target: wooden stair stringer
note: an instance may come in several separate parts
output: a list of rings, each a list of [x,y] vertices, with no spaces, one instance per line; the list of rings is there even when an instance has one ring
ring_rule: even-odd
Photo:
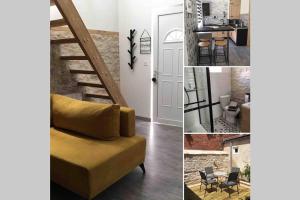
[[[127,106],[127,104],[121,93],[119,88],[113,79],[106,65],[89,33],[72,1],[68,0],[54,0],[55,3],[58,9],[65,20],[74,36],[74,37],[78,39],[78,43],[89,61],[92,67],[97,73],[98,77],[105,88],[108,94],[112,99],[113,102],[121,105],[122,106]]]

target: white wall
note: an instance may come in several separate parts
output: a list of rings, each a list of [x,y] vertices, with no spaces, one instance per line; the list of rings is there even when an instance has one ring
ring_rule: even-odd
[[[243,14],[248,14],[249,12],[249,8],[250,4],[249,6],[250,0],[241,0],[241,8],[240,13]]]
[[[213,104],[215,102],[219,102],[219,97],[225,95],[230,95],[231,93],[231,69],[229,68],[223,67],[221,73],[218,72],[214,73],[210,72],[211,82],[212,100]],[[217,118],[221,116],[222,115],[222,111],[220,105],[215,105],[217,106],[213,106],[213,114],[214,118]]]
[[[92,29],[108,31],[113,31],[117,32],[118,30],[118,0],[72,0],[75,5],[80,15],[88,29]],[[50,18],[53,19],[58,19],[62,18],[56,6],[51,6],[50,9]]]
[[[151,35],[152,31],[152,13],[153,9],[172,5],[182,3],[184,0],[151,0],[153,1],[145,0],[119,0],[119,23],[120,57],[120,79],[121,91],[128,104],[136,110],[136,115],[143,117],[150,118],[151,98],[151,55],[139,55],[139,39],[144,29],[148,30]],[[137,31],[135,42],[137,43],[137,47],[135,51],[137,58],[133,72],[129,67],[127,63],[129,62],[129,55],[127,51],[129,46],[129,42],[127,38],[130,29],[136,29]]]

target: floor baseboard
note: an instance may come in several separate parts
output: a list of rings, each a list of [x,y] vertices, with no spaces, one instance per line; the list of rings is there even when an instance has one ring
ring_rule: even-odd
[[[136,116],[136,119],[148,122],[151,122],[151,118],[142,117],[140,116]]]

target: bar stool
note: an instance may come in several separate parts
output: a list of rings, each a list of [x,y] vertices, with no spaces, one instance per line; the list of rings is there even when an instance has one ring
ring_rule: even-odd
[[[227,65],[230,63],[228,63],[227,50],[227,39],[221,38],[215,38],[214,56],[215,65],[221,62],[217,62],[217,58],[220,56],[224,56],[224,59]],[[221,52],[219,51],[217,50],[221,50]]]
[[[199,46],[199,55],[198,62],[199,66],[201,64],[210,64],[211,66],[212,62],[212,53],[211,40],[209,39],[199,39],[198,48]],[[208,57],[209,59],[209,63],[201,63],[201,57]],[[206,54],[205,52],[206,50]]]

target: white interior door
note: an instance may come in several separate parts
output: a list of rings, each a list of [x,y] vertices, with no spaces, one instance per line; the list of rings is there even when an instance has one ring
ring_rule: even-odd
[[[178,126],[182,126],[183,116],[183,40],[184,36],[183,31],[183,15],[182,11],[177,9],[177,12],[171,11],[165,13],[161,13],[158,17],[158,38],[157,67],[155,70],[155,74],[157,79],[156,86],[157,87],[154,96],[156,96],[156,103],[155,121],[160,123],[174,125]]]

